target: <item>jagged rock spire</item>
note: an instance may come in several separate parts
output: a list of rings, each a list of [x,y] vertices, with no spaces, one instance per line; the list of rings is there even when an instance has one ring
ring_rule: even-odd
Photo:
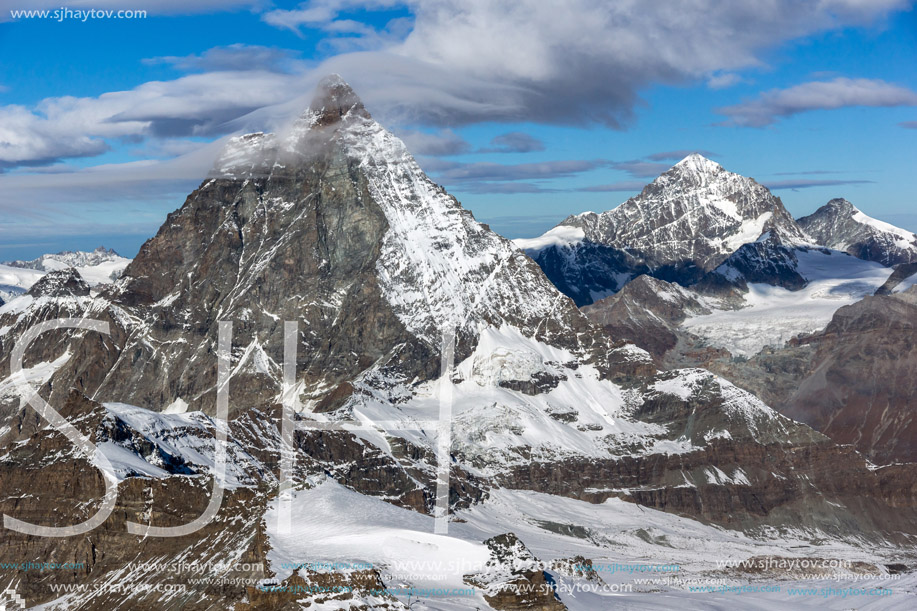
[[[310,105],[309,112],[313,119],[313,125],[324,126],[336,123],[349,114],[354,113],[366,118],[370,117],[358,95],[353,90],[347,82],[338,74],[332,74],[323,78],[316,87],[316,91]]]

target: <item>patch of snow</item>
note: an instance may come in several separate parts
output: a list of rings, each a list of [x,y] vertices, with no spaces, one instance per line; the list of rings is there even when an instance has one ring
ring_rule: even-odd
[[[164,409],[162,413],[165,414],[183,414],[187,412],[188,408],[188,404],[183,400],[179,397],[177,398]]]

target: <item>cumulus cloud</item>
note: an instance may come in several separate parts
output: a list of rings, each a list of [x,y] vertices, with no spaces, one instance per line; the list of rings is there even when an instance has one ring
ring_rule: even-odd
[[[903,0],[861,2],[854,0],[777,0],[765,3],[753,1],[680,0],[676,2],[607,2],[603,0],[569,0],[562,9],[540,0],[521,0],[511,3],[497,3],[486,0],[431,0],[409,3],[416,17],[413,31],[393,52],[412,58],[422,58],[440,71],[425,75],[431,82],[418,81],[418,93],[433,96],[441,83],[456,73],[475,77],[488,84],[501,83],[510,88],[494,100],[507,113],[528,120],[557,123],[580,123],[594,121],[620,128],[633,120],[641,89],[653,83],[681,83],[761,64],[760,53],[785,41],[829,28],[867,23],[893,9],[907,6]],[[468,91],[472,99],[482,92]]]
[[[917,106],[917,92],[879,79],[855,79],[840,77],[829,81],[815,81],[801,84],[785,89],[775,89],[762,93],[757,99],[716,110],[721,114],[729,117],[725,124],[751,127],[763,127],[773,124],[779,119],[810,111],[858,106],[883,107],[906,106]]]
[[[634,120],[641,90],[654,83],[681,84],[697,81],[724,84],[736,70],[761,65],[763,53],[787,41],[834,28],[867,24],[909,4],[906,0],[775,0],[764,4],[756,0],[661,0],[657,2],[586,0],[569,0],[562,9],[540,0],[520,0],[508,4],[482,0],[320,0],[303,3],[296,9],[265,12],[263,19],[274,26],[296,29],[304,26],[329,30],[352,10],[406,7],[414,16],[413,26],[401,42],[390,38],[370,53],[350,53],[330,59],[323,68],[340,73],[359,86],[369,100],[377,93],[376,108],[444,127],[479,121],[527,121],[568,124],[598,123],[623,128]]]

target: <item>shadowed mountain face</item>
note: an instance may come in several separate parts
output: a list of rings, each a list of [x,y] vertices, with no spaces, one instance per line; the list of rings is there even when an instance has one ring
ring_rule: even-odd
[[[693,153],[658,177],[638,195],[612,210],[598,214],[590,212],[572,216],[540,238],[515,241],[534,258],[559,288],[579,305],[589,304],[619,290],[632,278],[643,273],[668,281],[686,285],[692,284],[717,267],[742,246],[766,234],[779,235],[782,243],[789,246],[805,242],[807,238],[783,206],[782,202],[754,180],[727,171],[718,164]]]
[[[597,503],[616,498],[764,537],[788,528],[823,536],[896,542],[915,532],[914,474],[905,469],[870,470],[862,456],[779,414],[749,393],[702,369],[659,372],[645,351],[609,338],[580,312],[523,252],[489,230],[424,175],[400,141],[376,123],[347,84],[333,76],[322,82],[311,106],[287,135],[254,134],[237,138],[224,150],[210,177],[171,215],[117,282],[94,296],[72,270],[43,279],[28,296],[0,308],[2,363],[30,324],[63,316],[107,321],[110,333],[56,331],[28,354],[28,381],[100,448],[109,463],[82,455],[20,401],[20,387],[4,379],[0,401],[0,478],[2,511],[46,522],[84,520],[98,503],[105,478],[117,478],[120,496],[113,515],[93,536],[55,541],[55,559],[81,558],[88,570],[67,578],[77,583],[149,584],[150,574],[124,569],[127,562],[182,558],[257,562],[266,569],[244,573],[255,580],[283,573],[271,551],[286,542],[271,532],[267,517],[277,500],[282,450],[295,456],[295,484],[305,491],[329,482],[360,499],[399,506],[413,518],[433,512],[438,469],[448,467],[447,503],[453,512],[487,504],[494,491],[523,490]],[[737,236],[746,215],[757,215],[748,235],[785,225],[782,206],[748,181],[691,158],[647,193],[678,191],[677,181],[724,196],[701,208],[730,236]],[[168,598],[136,587],[123,594],[94,589],[73,599],[82,608],[212,608],[238,602],[258,609],[290,603],[235,586],[198,586],[186,599]],[[124,522],[169,526],[189,523],[205,507],[213,478],[228,492],[214,522],[192,535],[167,540],[127,533]],[[234,323],[229,382],[231,419],[214,418],[218,322]],[[48,540],[9,533],[0,561],[49,553]],[[295,385],[282,384],[285,321],[298,323]],[[288,448],[280,440],[279,403],[294,396],[300,429]],[[22,577],[30,601],[53,598],[46,575]],[[437,463],[438,426],[430,426],[444,412],[449,418],[445,462]],[[442,374],[443,339],[456,331],[455,366]],[[215,471],[217,432],[227,435],[227,474]],[[522,524],[537,524],[537,516],[517,515],[498,503],[487,509]],[[697,257],[703,270],[729,255],[732,237],[725,248]],[[422,545],[455,559],[442,537]],[[680,294],[673,312],[702,305]],[[681,223],[698,198],[672,219]],[[51,515],[41,509],[58,504],[67,510]],[[367,423],[368,431],[353,430],[353,421]],[[503,533],[488,532],[476,544]]]
[[[812,214],[798,219],[798,223],[818,244],[846,252],[858,258],[877,262],[887,266],[917,262],[917,235],[889,224],[867,216],[845,199],[833,199]]]

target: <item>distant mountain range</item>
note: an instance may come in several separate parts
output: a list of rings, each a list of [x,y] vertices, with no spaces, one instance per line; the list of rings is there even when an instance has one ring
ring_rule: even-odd
[[[753,180],[732,174],[698,155],[691,155],[657,178],[640,195],[607,212],[573,216],[539,238],[517,241],[542,267],[558,288],[580,303],[585,314],[612,338],[634,342],[665,367],[703,366],[720,373],[788,415],[808,423],[837,440],[853,444],[871,458],[882,463],[917,460],[917,446],[912,442],[913,410],[917,364],[910,348],[917,343],[909,288],[917,283],[917,235],[865,215],[845,199],[833,199],[814,213],[794,221],[778,200]]]
[[[646,274],[669,282],[706,289],[725,284],[747,291],[746,283],[761,283],[801,290],[810,281],[799,269],[796,252],[837,250],[887,266],[917,261],[917,235],[866,216],[845,200],[833,200],[810,216],[794,220],[778,198],[754,180],[727,171],[715,162],[693,153],[659,176],[637,196],[606,212],[573,215],[539,238],[514,240],[537,262],[556,286],[581,306],[591,304],[618,291],[633,278]]]
[[[19,260],[0,263],[0,301],[7,301],[25,292],[36,282],[48,272],[60,270],[72,267],[77,269],[82,277],[91,285],[95,285],[111,282],[117,279],[130,260],[121,256],[113,250],[101,246],[90,252],[74,251],[64,251],[54,254],[46,254],[34,260],[24,261]]]

